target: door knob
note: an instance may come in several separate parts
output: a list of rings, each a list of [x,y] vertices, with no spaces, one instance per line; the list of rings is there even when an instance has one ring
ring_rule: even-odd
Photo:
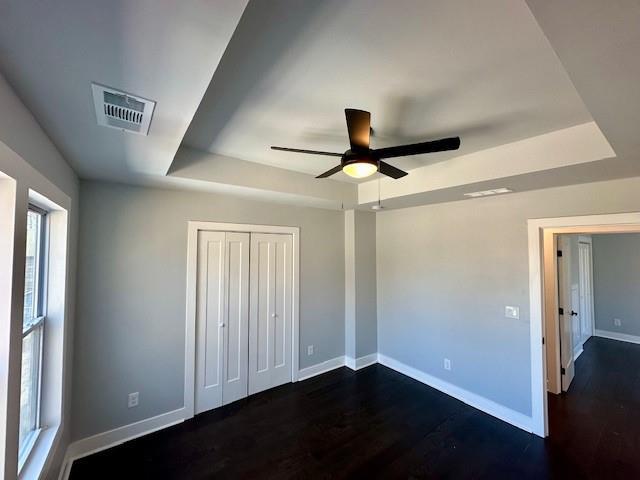
[[[219,323],[219,327],[224,327],[225,325],[225,323]]]
[[[276,318],[277,316],[277,314],[276,313],[272,313],[272,318]]]

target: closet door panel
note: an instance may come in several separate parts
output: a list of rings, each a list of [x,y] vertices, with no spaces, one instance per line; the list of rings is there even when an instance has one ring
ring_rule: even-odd
[[[249,346],[249,394],[265,390],[291,381],[291,340],[292,318],[291,305],[292,283],[292,239],[290,235],[280,234],[251,234],[250,305]]]
[[[222,405],[222,363],[223,337],[221,333],[224,311],[224,282],[225,234],[220,232],[199,232],[198,237],[198,244],[196,310],[196,362],[195,413],[199,413]]]
[[[246,233],[226,233],[225,280],[225,300],[223,336],[224,334],[223,393],[223,405],[247,396],[248,386],[248,341],[249,297],[248,293],[249,285],[249,247],[250,235]]]

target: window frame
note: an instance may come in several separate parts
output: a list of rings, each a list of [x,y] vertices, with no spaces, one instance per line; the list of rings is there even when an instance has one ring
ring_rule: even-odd
[[[34,313],[30,322],[23,326],[22,341],[29,335],[39,329],[37,352],[37,377],[35,381],[35,405],[31,408],[35,408],[35,426],[18,446],[19,450],[19,472],[25,463],[34,447],[43,428],[41,421],[42,393],[42,385],[44,366],[44,343],[46,316],[46,309],[48,252],[49,241],[48,234],[48,211],[30,202],[26,213],[33,212],[40,216],[40,221],[38,232],[36,262],[34,269]]]

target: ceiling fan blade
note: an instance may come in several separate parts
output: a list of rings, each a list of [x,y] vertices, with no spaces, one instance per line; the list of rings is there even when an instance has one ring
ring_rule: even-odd
[[[339,165],[315,177],[316,178],[325,178],[335,174],[342,170],[342,165]]]
[[[370,145],[370,134],[371,130],[370,121],[370,112],[354,109],[345,109],[345,114],[351,148],[353,151],[362,150],[368,150]]]
[[[383,161],[379,161],[379,166],[378,171],[383,174],[392,178],[397,179],[408,175],[408,173],[393,166]]]
[[[275,146],[271,146],[272,151],[273,150],[297,153],[313,154],[320,155],[331,156],[342,157],[343,153],[320,151],[301,149],[282,147]]]
[[[419,143],[385,148],[373,150],[372,153],[378,158],[388,158],[415,155],[417,154],[432,153],[444,151],[457,150],[460,146],[460,137],[453,137],[438,140]]]

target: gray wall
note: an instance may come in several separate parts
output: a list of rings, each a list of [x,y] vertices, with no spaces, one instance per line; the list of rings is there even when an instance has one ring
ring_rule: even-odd
[[[355,348],[356,358],[377,352],[376,269],[376,216],[375,212],[356,211],[355,220],[355,308],[356,315],[355,332]]]
[[[342,212],[280,205],[211,194],[134,187],[105,183],[81,182],[81,209],[76,343],[73,397],[73,438],[78,439],[179,408],[183,405],[187,220],[195,220],[297,226],[301,228],[300,251],[300,358],[301,368],[344,354],[344,224]],[[140,391],[140,406],[127,409],[127,393]],[[313,357],[306,354],[308,344],[316,346]]]
[[[528,250],[527,219],[571,215],[640,211],[639,178],[558,188],[382,212],[377,216],[378,322],[378,348],[380,353],[527,415],[531,415],[530,366]],[[504,318],[504,305],[520,306],[520,321]],[[451,359],[452,371],[443,370],[444,357]]]
[[[595,320],[596,329],[633,335],[640,336],[640,234],[613,234],[609,235],[592,235],[593,252],[594,288]],[[621,327],[614,325],[614,318],[621,319]]]

